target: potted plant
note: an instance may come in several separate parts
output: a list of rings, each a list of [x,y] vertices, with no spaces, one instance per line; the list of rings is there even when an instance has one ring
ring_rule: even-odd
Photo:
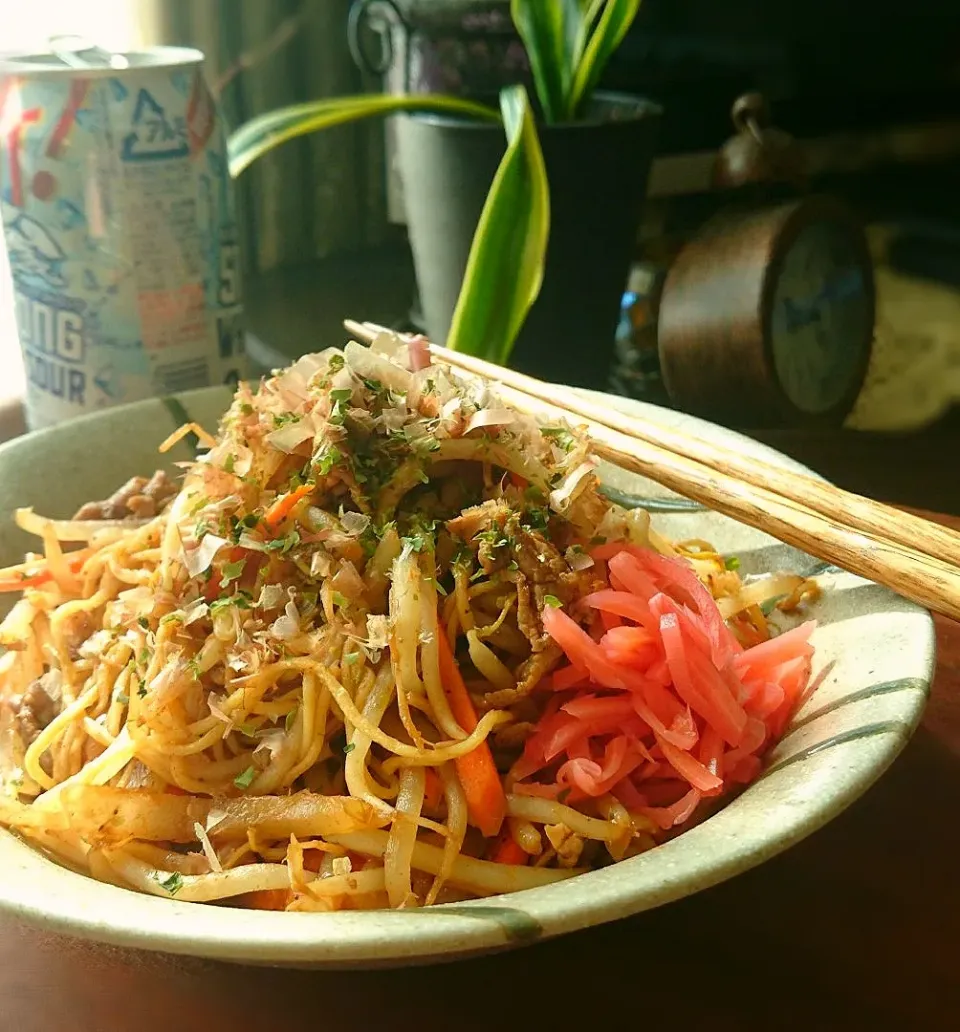
[[[299,135],[367,116],[407,113],[400,137],[400,156],[412,249],[428,332],[438,342],[554,380],[603,387],[613,352],[615,331],[654,148],[659,109],[645,100],[594,90],[602,71],[635,17],[641,0],[511,0],[511,15],[527,51],[536,89],[536,111],[522,86],[509,86],[500,93],[500,111],[469,98],[424,94],[346,97],[294,106],[259,117],[236,131],[229,141],[232,172],[238,174],[263,153]]]

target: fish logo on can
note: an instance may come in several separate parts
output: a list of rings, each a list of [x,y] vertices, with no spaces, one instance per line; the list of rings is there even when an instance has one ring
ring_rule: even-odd
[[[238,223],[223,134],[214,101],[204,81],[200,51],[161,47],[137,54],[114,55],[109,65],[78,68],[49,55],[0,61],[0,211],[13,281],[17,323],[27,376],[27,418],[31,428],[49,425],[88,411],[188,388],[235,382],[245,374]]]

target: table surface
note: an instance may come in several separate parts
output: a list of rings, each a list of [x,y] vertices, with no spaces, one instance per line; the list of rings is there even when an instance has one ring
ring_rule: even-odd
[[[752,872],[686,900],[623,921],[527,949],[441,967],[389,971],[330,973],[257,969],[100,947],[44,933],[0,917],[0,1032],[212,1032],[305,1024],[364,1029],[376,1026],[422,1031],[546,1027],[589,1017],[595,1026],[682,1020],[685,1029],[748,1032],[795,1029],[947,1029],[957,1027],[960,993],[955,943],[960,939],[960,880],[954,875],[960,844],[960,687],[960,625],[938,619],[939,664],[931,700],[921,728],[892,769],[866,796],[822,831]],[[919,434],[892,436],[845,432],[778,431],[755,435],[845,487],[890,501],[954,514],[937,517],[960,528],[960,479],[953,475],[960,438],[960,419],[956,415]],[[8,375],[0,375],[0,441],[22,430],[19,406],[11,403],[23,387]],[[399,283],[387,305],[408,294],[409,284]],[[478,1005],[494,986],[499,998],[491,1007]],[[317,336],[315,326],[297,328],[297,339]]]
[[[566,1028],[579,1018],[614,1029],[681,1019],[684,1029],[739,1032],[803,1029],[956,1029],[960,1003],[956,942],[960,941],[960,821],[960,625],[937,619],[939,662],[932,698],[921,727],[896,764],[868,794],[819,833],[749,873],[693,897],[626,920],[529,948],[440,967],[372,972],[312,972],[251,968],[101,947],[37,931],[0,917],[0,1032],[208,1032],[300,1026],[411,1031]],[[854,452],[849,476],[840,476],[841,456],[831,455],[832,473],[841,483],[872,478],[877,494],[898,475],[878,454],[868,466]],[[959,506],[939,519],[960,529]]]

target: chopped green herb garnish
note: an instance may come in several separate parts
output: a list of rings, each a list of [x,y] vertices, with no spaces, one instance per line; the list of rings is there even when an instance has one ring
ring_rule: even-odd
[[[242,531],[239,520],[234,516],[229,516],[227,520],[228,526],[226,530],[230,538],[236,545],[239,541]]]
[[[150,654],[148,648],[144,647],[138,655],[138,664],[144,665],[149,662]]]
[[[248,609],[252,608],[250,599],[241,593],[229,596],[223,596],[210,603],[209,610],[211,615],[220,612],[228,606],[234,606],[240,609]]]
[[[249,513],[238,521],[239,526],[245,529],[254,529],[260,521],[260,516],[255,513]]]
[[[542,530],[547,529],[549,522],[549,511],[543,508],[530,508],[526,515],[526,523],[531,529],[538,530]]]
[[[762,602],[759,604],[761,611],[765,617],[770,615],[773,611],[787,596],[785,595],[779,595]]]
[[[252,766],[250,766],[234,778],[234,782],[235,786],[243,790],[248,789],[256,776],[256,769]]]
[[[337,353],[331,355],[328,362],[328,368],[329,372],[337,372],[344,368],[345,362],[344,355]]]
[[[327,445],[315,454],[313,461],[320,476],[327,476],[331,471],[342,459],[342,455],[338,448],[332,445]]]
[[[569,452],[575,445],[575,439],[569,431],[561,427],[543,427],[540,432],[545,436],[553,440],[560,447]]]
[[[183,880],[183,876],[178,872],[173,872],[166,878],[158,878],[159,885],[166,890],[171,895],[176,895],[178,891],[182,888]]]
[[[355,743],[351,742],[344,746],[343,751],[344,754],[348,754],[352,752],[355,748]]]
[[[229,473],[234,473],[236,457],[233,453],[227,455],[223,465],[223,470]]]
[[[143,679],[138,679],[138,686],[137,691],[138,697],[143,698],[147,695],[147,688],[145,683]]]
[[[278,552],[283,555],[288,552],[293,548],[300,544],[300,536],[298,531],[294,529],[288,534],[282,538],[275,539],[266,543],[264,547],[268,550]]]
[[[145,617],[139,617],[137,622],[142,629],[149,630],[149,620]]]
[[[349,604],[348,599],[341,593],[337,591],[332,591],[332,600],[335,607],[342,608],[346,608]]]
[[[200,668],[198,659],[195,657],[187,662],[187,668],[195,680],[200,678]]]
[[[289,733],[294,726],[300,707],[296,706],[286,714],[284,722],[285,730]]]
[[[242,574],[246,563],[246,559],[241,559],[234,562],[228,562],[222,567],[221,574],[221,586],[225,586],[239,578]]]
[[[725,568],[730,571],[734,571],[739,570],[741,564],[738,556],[730,556],[725,561]]]
[[[506,535],[500,530],[496,528],[492,528],[488,530],[479,532],[474,536],[474,540],[478,540],[487,543],[493,548],[502,548],[511,546],[513,542],[510,537]]]
[[[271,417],[275,428],[280,428],[286,425],[300,421],[300,415],[292,412],[283,412],[285,413],[275,414]]]
[[[129,696],[125,693],[119,691],[115,691],[113,695],[113,700],[118,703],[122,705],[127,705],[129,702]]]
[[[254,412],[253,406],[248,403],[241,403],[240,408],[241,414],[248,416],[252,415]]]
[[[431,435],[427,435],[415,439],[410,442],[412,448],[414,452],[422,455],[431,453],[439,450],[441,446],[440,441],[435,437]]]
[[[238,730],[244,735],[248,737],[253,737],[256,733],[258,729],[254,724],[247,722],[238,726]]]
[[[359,539],[360,544],[367,559],[371,558],[375,553],[377,548],[378,542],[376,531],[371,524],[364,530]]]
[[[544,604],[552,608],[560,608],[563,604],[557,596],[550,594],[546,594],[543,598]]]
[[[418,553],[433,547],[437,521],[419,519],[412,521],[410,533],[401,538],[404,547]]]
[[[194,516],[210,503],[210,499],[205,495],[201,495],[195,503],[187,511],[188,518]]]
[[[351,400],[353,392],[350,388],[330,390],[330,397],[334,404],[333,404],[329,418],[329,422],[339,425],[344,422],[345,414],[344,408],[345,404]]]

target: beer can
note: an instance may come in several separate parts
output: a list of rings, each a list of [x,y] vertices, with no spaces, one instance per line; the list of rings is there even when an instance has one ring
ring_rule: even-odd
[[[221,120],[203,77],[203,53],[189,48],[159,47],[137,53],[107,54],[87,65],[83,54],[4,57],[0,61],[0,212],[13,282],[17,327],[27,375],[27,424],[32,430],[106,407],[186,389],[236,381],[245,375],[238,224]]]

